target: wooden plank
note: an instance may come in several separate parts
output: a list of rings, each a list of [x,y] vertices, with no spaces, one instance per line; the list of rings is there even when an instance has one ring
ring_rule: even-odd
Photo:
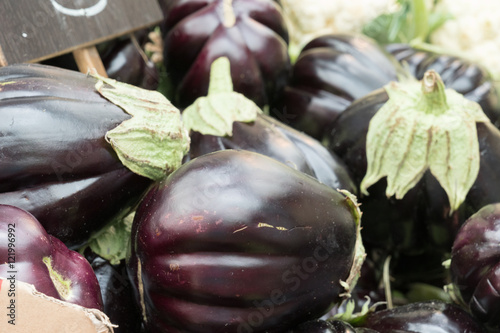
[[[0,6],[0,65],[27,62],[36,62],[93,45],[158,23],[164,18],[157,0],[12,0],[2,0]]]

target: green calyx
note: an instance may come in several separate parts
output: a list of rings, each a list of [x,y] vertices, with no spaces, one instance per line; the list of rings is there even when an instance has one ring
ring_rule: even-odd
[[[71,280],[64,278],[60,273],[55,270],[52,265],[52,261],[50,257],[43,257],[42,261],[46,266],[49,272],[49,275],[53,283],[53,284],[61,298],[66,301],[66,300],[70,299],[72,295],[72,291]]]
[[[468,100],[460,94],[450,89],[445,89],[442,81],[438,74],[432,70],[427,72],[421,82],[390,83],[385,88],[390,100],[375,114],[370,123],[367,135],[366,149],[368,166],[367,172],[361,183],[361,192],[367,196],[368,188],[382,178],[387,177],[386,196],[394,196],[400,200],[409,190],[415,186],[428,169],[433,174],[447,194],[452,213],[461,205],[478,175],[480,155],[476,126],[476,122],[490,122],[477,103]]]
[[[103,77],[96,74],[90,74],[98,80],[95,87],[100,94],[132,116],[131,118],[123,122],[117,127],[107,132],[105,138],[111,145],[124,165],[135,173],[153,180],[161,180],[180,166],[184,155],[188,152],[190,143],[188,132],[183,125],[179,110],[174,106],[159,92],[144,89]]]
[[[184,110],[182,114],[183,122],[187,129],[207,135],[222,136],[232,136],[232,129],[234,121],[246,122],[250,122],[254,121],[261,110],[255,103],[241,94],[233,91],[233,87],[230,70],[230,61],[225,57],[220,57],[213,62],[211,66],[209,88],[207,96],[198,98],[195,102]]]
[[[356,226],[356,240],[353,261],[350,271],[349,275],[345,281],[340,281],[341,286],[344,288],[344,292],[339,295],[341,297],[345,300],[349,299],[351,296],[350,292],[354,289],[355,285],[356,285],[361,273],[361,268],[366,258],[366,252],[362,241],[361,232],[361,219],[362,213],[359,207],[360,205],[357,201],[357,197],[353,194],[346,190],[337,190],[345,196],[346,204],[351,208],[351,213],[354,218]]]

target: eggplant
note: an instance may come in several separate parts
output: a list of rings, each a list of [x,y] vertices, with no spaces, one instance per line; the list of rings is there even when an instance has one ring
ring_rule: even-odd
[[[306,135],[263,113],[257,105],[242,95],[233,91],[230,70],[229,60],[223,57],[216,60],[211,66],[209,92],[207,96],[198,98],[193,104],[184,110],[183,115],[184,124],[191,129],[190,135],[191,139],[190,150],[185,160],[193,159],[205,154],[224,149],[241,149],[256,152],[275,159],[317,179],[321,182],[335,189],[341,188],[354,193],[356,189],[345,167],[338,157],[326,148],[318,141]],[[245,110],[253,110],[252,116],[239,118],[240,114],[245,114]]]
[[[287,124],[316,138],[321,140],[337,116],[343,111],[356,99],[360,98],[392,81],[398,80],[398,72],[402,70],[395,59],[388,57],[386,52],[374,41],[364,35],[344,34],[333,34],[315,38],[305,45],[292,68],[289,82],[284,89],[283,107],[275,110],[273,115]]]
[[[125,260],[121,260],[118,264],[113,264],[109,261],[101,257],[87,248],[84,253],[86,259],[90,264],[97,278],[100,288],[103,304],[103,311],[108,317],[112,324],[119,326],[114,328],[114,333],[136,333],[140,332],[142,323],[140,310],[135,301],[131,282],[127,273]]]
[[[466,130],[462,131],[458,138],[470,137],[471,147],[477,147],[475,153],[463,151],[452,158],[471,156],[470,160],[452,164],[457,171],[469,162],[478,164],[471,165],[477,172],[473,178],[473,172],[457,178],[460,184],[467,182],[469,188],[458,189],[452,196],[445,189],[443,183],[436,178],[436,174],[428,169],[421,173],[421,178],[415,178],[411,188],[403,196],[388,192],[388,182],[386,177],[380,178],[361,194],[359,199],[363,206],[363,239],[367,248],[380,250],[387,255],[394,256],[393,264],[402,275],[409,279],[428,279],[424,282],[443,285],[447,273],[440,265],[448,256],[457,231],[467,218],[485,205],[494,202],[500,201],[500,194],[496,185],[500,180],[500,175],[496,166],[500,161],[500,132],[480,110],[477,104],[464,100],[463,104],[472,106],[480,119],[476,122],[468,122],[466,127],[472,132],[466,134]],[[356,101],[339,116],[332,127],[329,139],[329,148],[343,160],[360,192],[368,170],[367,137],[372,121],[379,111],[404,102],[399,100],[388,105],[390,99],[386,89],[398,85],[390,84],[384,89],[375,91]],[[387,161],[396,159],[396,152],[387,153]],[[434,155],[433,159],[449,156],[445,151]],[[459,193],[463,201],[459,203],[451,197]],[[464,145],[456,149],[456,143],[454,147],[448,148],[450,152],[460,151]],[[407,119],[400,115],[391,119]],[[379,144],[378,147],[385,148],[388,144]],[[427,161],[425,156],[417,161]],[[409,182],[405,181],[403,185],[407,186]],[[373,128],[382,126],[378,123]],[[407,129],[413,128],[408,124]]]
[[[93,78],[77,72],[44,65],[20,64],[0,68],[0,146],[0,203],[17,206],[31,212],[50,234],[58,238],[72,249],[84,244],[92,233],[99,230],[112,220],[124,214],[138,203],[140,197],[151,183],[149,179],[136,175],[123,166],[112,147],[105,140],[105,133],[131,117],[124,110],[102,97],[94,88],[97,81]]]
[[[487,333],[486,329],[479,323],[466,311],[462,308],[456,305],[439,301],[428,301],[426,302],[417,302],[393,308],[370,313],[362,324],[356,325],[382,333],[427,333],[431,332],[448,333]],[[356,332],[372,332],[370,331],[360,331],[356,330]]]
[[[453,290],[458,292],[458,297],[478,320],[486,325],[494,332],[500,332],[500,250],[499,246],[500,236],[500,204],[496,202],[483,207],[474,214],[463,224],[456,237],[452,248],[450,266],[450,275],[454,286]]]
[[[61,241],[47,233],[35,217],[28,212],[17,207],[0,204],[0,276],[7,279],[13,284],[17,280],[34,285],[37,291],[60,300],[79,305],[88,308],[103,310],[103,303],[98,281],[91,266],[85,258],[80,254],[67,248]]]
[[[223,150],[201,156],[184,164],[164,180],[156,184],[146,195],[137,209],[132,229],[130,255],[127,261],[129,274],[134,282],[135,294],[145,316],[146,329],[152,332],[285,332],[302,322],[320,317],[350,289],[364,257],[364,252],[359,234],[359,210],[352,195],[343,194],[284,164],[261,154],[242,150]]]
[[[362,97],[373,91],[381,88],[389,82],[411,77],[421,80],[426,70],[435,70],[442,78],[446,86],[459,92],[467,98],[480,104],[483,110],[495,125],[499,126],[500,100],[492,79],[485,69],[474,63],[455,57],[412,48],[405,44],[391,44],[383,48],[370,38],[362,35],[344,34],[332,34],[315,38],[304,47],[292,68],[290,80],[285,89],[282,107],[274,115],[291,126],[321,140],[329,132],[334,121],[353,101]]]
[[[273,0],[175,0],[167,2],[163,7],[165,20],[162,24],[164,40],[164,63],[172,85],[175,89],[172,101],[178,108],[184,108],[193,103],[196,98],[206,95],[208,88],[210,66],[215,59],[225,55],[231,62],[232,76],[235,89],[262,107],[266,105],[273,105],[280,96],[281,92],[287,81],[290,64],[287,45],[288,41],[288,31],[279,5]]]

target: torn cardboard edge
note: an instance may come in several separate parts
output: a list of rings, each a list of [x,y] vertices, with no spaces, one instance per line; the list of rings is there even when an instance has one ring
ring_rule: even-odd
[[[77,333],[114,333],[113,328],[118,326],[112,324],[106,314],[96,309],[91,309],[56,299],[37,291],[33,285],[16,280],[13,281],[0,277],[0,332],[38,332],[42,333],[46,332]]]

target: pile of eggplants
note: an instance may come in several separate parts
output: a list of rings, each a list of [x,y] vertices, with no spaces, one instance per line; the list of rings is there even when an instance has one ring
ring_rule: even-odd
[[[131,115],[96,90],[96,77],[45,65],[12,65],[0,69],[0,277],[7,278],[13,254],[21,280],[52,297],[103,311],[117,327],[114,332],[329,333],[500,332],[500,196],[498,191],[500,155],[499,98],[490,76],[482,67],[459,58],[415,49],[403,44],[381,46],[361,35],[325,35],[307,44],[292,67],[288,54],[288,32],[279,2],[268,0],[177,0],[160,2],[166,19],[162,23],[164,64],[172,92],[174,106],[184,111],[210,92],[212,62],[223,56],[230,61],[232,87],[260,108],[269,107],[270,113],[258,112],[252,120],[232,122],[230,134],[216,135],[190,130],[190,149],[179,167],[156,181],[140,176],[125,167],[105,137],[106,132],[131,119]],[[431,171],[422,172],[420,180],[399,199],[387,194],[392,181],[383,177],[367,188],[363,184],[369,170],[367,143],[371,121],[390,100],[392,85],[420,80],[423,92],[431,70],[447,86],[481,107],[485,118],[473,125],[478,137],[479,163],[477,176],[458,208]],[[107,44],[101,56],[111,77],[149,89],[158,89],[158,71],[129,39],[120,39]],[[134,217],[125,257],[113,262],[86,248],[83,255],[72,250],[87,245],[90,238],[134,210]],[[417,281],[444,288],[450,297],[444,300],[420,294],[422,299],[414,302],[408,292]],[[396,302],[386,302],[391,290],[398,293]],[[146,38],[143,32],[138,41],[141,46]],[[345,315],[354,306],[354,316]]]

